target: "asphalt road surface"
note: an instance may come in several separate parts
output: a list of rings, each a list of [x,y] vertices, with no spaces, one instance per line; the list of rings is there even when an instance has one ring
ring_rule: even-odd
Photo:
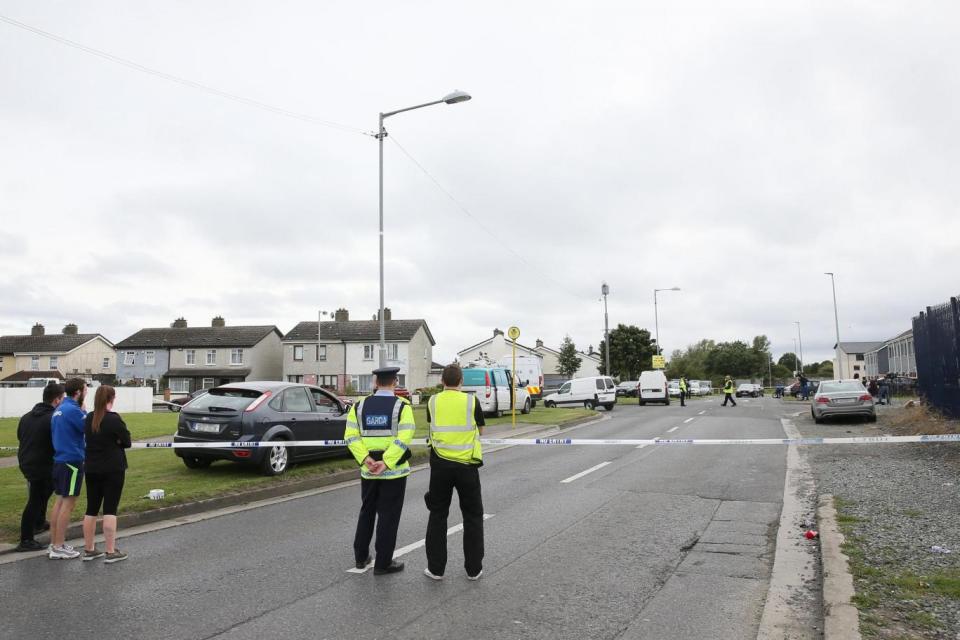
[[[359,503],[358,485],[120,540],[131,560],[113,565],[32,558],[0,566],[0,638],[73,640],[118,638],[161,639],[346,638],[389,639],[420,638],[755,638],[768,584],[783,492],[786,448],[777,446],[513,447],[487,454],[481,473],[487,519],[485,570],[480,582],[467,582],[462,566],[462,534],[455,531],[448,538],[450,554],[445,580],[436,583],[424,577],[425,557],[421,546],[428,514],[423,502],[429,472],[414,473],[410,478],[397,547],[413,546],[402,558],[408,570],[387,577],[352,573],[352,540]],[[603,421],[573,429],[571,437],[593,438],[713,437],[782,437],[780,402],[769,399],[740,401],[737,408],[724,408],[716,398],[691,400],[686,408],[621,404]],[[454,502],[450,526],[460,523]]]

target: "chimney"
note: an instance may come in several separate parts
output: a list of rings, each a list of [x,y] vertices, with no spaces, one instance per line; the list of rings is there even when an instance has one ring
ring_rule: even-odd
[[[31,336],[41,336],[45,335],[45,329],[43,325],[37,322],[31,329]]]
[[[349,314],[348,310],[344,308],[340,308],[335,311],[334,318],[335,322],[349,322]]]
[[[537,340],[536,338],[536,348],[541,348],[545,345],[544,344],[542,340],[538,338]]]
[[[187,328],[188,324],[186,320],[182,316],[174,321],[171,325],[172,328]]]
[[[499,335],[501,336],[504,335],[504,332],[497,328],[496,327],[493,331],[493,336],[495,337]]]
[[[78,327],[75,323],[70,323],[65,325],[62,331],[63,335],[78,335]]]
[[[384,318],[386,322],[392,320],[392,310],[388,307],[384,307]],[[374,315],[374,319],[379,321],[379,311]]]
[[[225,320],[222,316],[218,315],[212,319],[211,323],[211,327],[217,328],[221,328],[225,327]]]

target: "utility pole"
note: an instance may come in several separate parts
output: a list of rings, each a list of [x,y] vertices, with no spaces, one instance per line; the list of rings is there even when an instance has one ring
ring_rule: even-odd
[[[829,275],[831,279],[835,320],[836,340],[835,353],[837,365],[837,371],[834,372],[837,379],[843,379],[843,366],[840,355],[840,343],[839,326],[837,300],[835,282],[835,274],[832,272],[825,272],[825,275]]]
[[[802,339],[800,325],[800,321],[793,321],[797,326],[797,330],[799,345],[799,368],[800,366],[799,373],[803,374],[802,368],[804,364],[804,361],[802,349]]]
[[[609,293],[609,287],[607,283],[603,281],[601,291],[604,303],[604,321],[605,343],[605,372],[607,376],[611,376],[610,363],[610,348],[609,331],[608,316],[607,297]]]

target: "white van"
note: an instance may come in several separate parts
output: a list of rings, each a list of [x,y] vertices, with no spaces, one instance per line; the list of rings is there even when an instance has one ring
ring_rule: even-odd
[[[639,405],[643,406],[650,402],[655,402],[670,405],[670,397],[668,391],[668,382],[663,370],[651,370],[649,371],[643,371],[640,376],[639,391]]]
[[[516,358],[516,369],[515,374],[521,385],[525,386],[532,402],[532,406],[536,406],[536,401],[542,400],[543,378],[541,358],[537,356],[519,355]],[[509,370],[513,369],[513,355],[508,355],[501,358],[497,364],[501,367]]]
[[[544,403],[546,407],[581,405],[592,410],[598,406],[604,406],[608,411],[612,410],[616,402],[616,388],[612,378],[605,376],[592,377],[573,379],[564,383],[557,392],[544,397]]]
[[[463,370],[463,382],[460,390],[466,393],[473,393],[479,401],[484,414],[500,417],[512,409],[512,391],[508,370],[495,367],[468,367]],[[517,407],[522,414],[528,414],[532,407],[532,401],[524,387],[520,386],[516,389],[516,399]]]

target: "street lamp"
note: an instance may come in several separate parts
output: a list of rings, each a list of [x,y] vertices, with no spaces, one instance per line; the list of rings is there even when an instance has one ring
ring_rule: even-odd
[[[611,376],[610,365],[610,353],[609,334],[608,321],[607,298],[609,291],[609,285],[605,282],[602,283],[601,292],[603,297],[604,305],[605,344],[605,372],[607,376]]]
[[[655,334],[657,346],[657,355],[661,355],[662,351],[659,338],[659,331],[657,293],[661,291],[680,291],[680,287],[672,287],[670,288],[655,288],[654,291],[655,315]]]
[[[802,341],[800,325],[800,321],[793,321],[797,326],[797,333],[799,344],[799,374],[803,374],[802,368],[804,361],[802,350]]]
[[[797,342],[796,338],[793,338],[794,346],[795,368],[797,375],[803,373],[799,369],[799,361],[797,353]]]
[[[459,90],[446,95],[442,99],[379,114],[379,124],[376,136],[379,142],[379,282],[380,288],[379,321],[380,345],[379,366],[382,368],[386,366],[385,325],[384,310],[384,241],[383,188],[383,157],[384,139],[388,135],[384,127],[384,120],[388,117],[404,112],[443,103],[448,104],[454,104],[471,100],[471,94]]]
[[[837,379],[843,379],[843,371],[842,362],[840,356],[840,345],[839,326],[835,281],[835,274],[832,272],[825,272],[825,275],[829,275],[831,279],[835,318],[836,340],[835,352],[837,364],[837,372],[835,372]]]

